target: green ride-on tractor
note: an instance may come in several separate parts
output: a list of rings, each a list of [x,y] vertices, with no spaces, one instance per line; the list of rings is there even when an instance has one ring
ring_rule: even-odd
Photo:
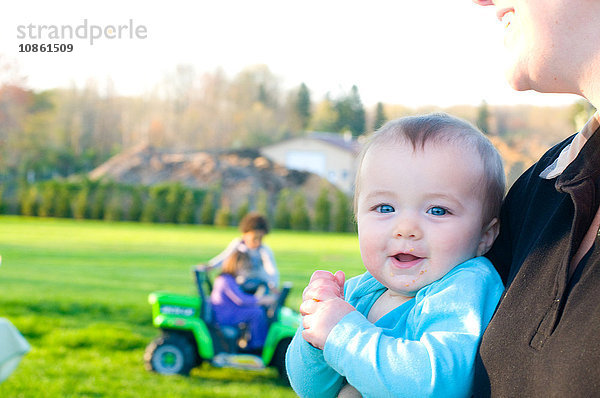
[[[198,289],[198,296],[183,295],[160,291],[151,293],[148,299],[152,307],[153,325],[161,329],[162,334],[147,346],[144,357],[146,368],[162,374],[177,374],[188,375],[191,369],[206,361],[217,367],[231,367],[247,369],[261,369],[267,366],[275,367],[283,380],[287,382],[287,374],[285,368],[285,352],[300,323],[300,314],[283,305],[291,287],[291,283],[285,283],[275,304],[267,309],[269,328],[264,346],[260,352],[244,350],[249,337],[245,324],[241,324],[236,327],[219,325],[215,322],[209,298],[212,287],[208,274],[208,267],[201,265],[193,268]]]

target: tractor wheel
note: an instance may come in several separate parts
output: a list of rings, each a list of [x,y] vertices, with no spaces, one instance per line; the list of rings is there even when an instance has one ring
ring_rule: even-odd
[[[188,375],[191,369],[196,366],[196,356],[193,345],[185,336],[176,334],[166,334],[151,342],[147,347],[144,355],[145,365],[147,369],[163,374],[175,374]]]
[[[278,370],[281,380],[287,385],[289,385],[289,381],[286,368],[285,361],[286,352],[289,345],[291,341],[291,338],[287,338],[281,340],[278,344],[274,353],[273,358],[271,364]]]

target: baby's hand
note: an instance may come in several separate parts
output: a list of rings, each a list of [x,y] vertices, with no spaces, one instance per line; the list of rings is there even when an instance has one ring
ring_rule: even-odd
[[[301,305],[301,311],[304,315],[302,321],[303,330],[302,335],[305,340],[316,348],[323,349],[329,334],[336,324],[347,314],[355,310],[355,308],[341,298],[331,298],[324,301],[315,301],[311,299],[303,302]]]
[[[302,322],[304,330],[302,333],[303,338],[312,345],[322,350],[326,340],[333,327],[347,314],[355,310],[353,306],[344,301],[343,287],[344,287],[345,276],[343,272],[339,270],[334,276],[331,272],[323,271],[316,271],[312,276],[308,286],[303,293],[303,302],[300,307],[300,311],[303,316]]]
[[[303,301],[309,300],[322,301],[332,298],[338,297],[344,299],[344,289],[345,275],[343,271],[337,271],[335,275],[328,271],[317,270],[313,274],[308,285],[303,292]]]

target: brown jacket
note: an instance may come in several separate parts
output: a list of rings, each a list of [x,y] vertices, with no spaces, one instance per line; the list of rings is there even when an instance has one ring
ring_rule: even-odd
[[[580,263],[572,277],[568,277],[568,265],[587,230],[600,204],[600,128],[589,139],[575,160],[556,179],[540,179],[539,174],[556,159],[562,149],[572,141],[571,137],[550,150],[514,184],[506,198],[501,217],[501,233],[488,256],[496,266],[507,288],[498,308],[483,337],[475,370],[475,396],[522,397],[587,397],[600,396],[600,245],[597,238],[592,248]]]

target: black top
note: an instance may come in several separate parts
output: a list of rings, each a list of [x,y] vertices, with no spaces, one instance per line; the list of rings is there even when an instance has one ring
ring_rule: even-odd
[[[585,397],[600,396],[600,245],[597,238],[592,248],[580,263],[572,278],[568,276],[568,266],[590,225],[600,203],[600,130],[596,130],[577,157],[558,178],[546,180],[538,175],[557,158],[562,150],[573,140],[573,136],[549,150],[538,163],[524,173],[509,191],[502,209],[500,235],[488,256],[496,266],[507,287],[498,308],[483,337],[475,370],[475,396],[524,397],[570,396]]]

